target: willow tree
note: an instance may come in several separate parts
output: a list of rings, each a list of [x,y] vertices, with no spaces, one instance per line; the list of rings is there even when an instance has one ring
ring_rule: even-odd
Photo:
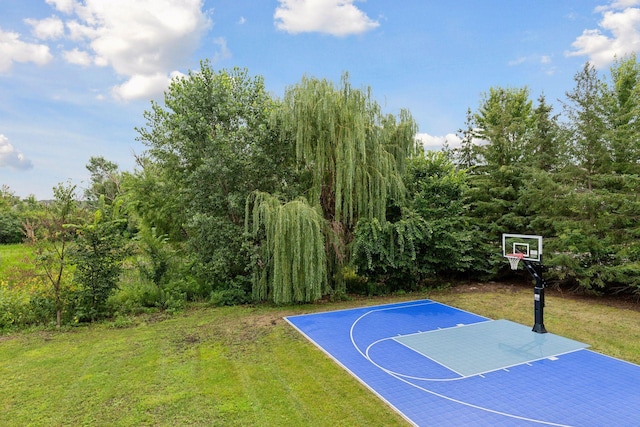
[[[276,303],[301,302],[309,302],[319,299],[327,291],[326,260],[324,237],[324,220],[318,209],[312,207],[302,198],[283,204],[277,197],[264,193],[256,192],[249,199],[248,207],[253,205],[252,214],[247,216],[247,225],[252,224],[251,232],[256,235],[262,231],[264,238],[264,268],[254,270],[254,278],[253,297],[258,300],[271,299]]]
[[[303,78],[301,82],[287,90],[278,117],[285,141],[294,141],[297,167],[302,176],[309,178],[304,195],[311,209],[296,209],[291,215],[314,215],[320,211],[323,222],[322,235],[298,235],[294,238],[290,233],[274,234],[274,239],[283,239],[281,244],[286,245],[289,239],[323,239],[326,252],[327,268],[318,264],[317,268],[326,268],[327,279],[334,291],[344,292],[341,270],[349,260],[349,248],[357,222],[362,219],[375,219],[386,222],[386,211],[389,199],[401,200],[404,195],[402,176],[407,159],[415,148],[416,125],[409,113],[403,109],[397,117],[391,114],[383,114],[379,105],[372,97],[370,88],[354,89],[345,73],[338,87],[325,79]],[[277,215],[265,215],[258,218],[267,230]],[[262,256],[271,260],[275,241],[264,247],[267,252]],[[291,233],[305,233],[304,228],[296,227],[294,221],[290,221]],[[271,274],[273,284],[282,273],[275,270]],[[273,268],[277,266],[264,264],[264,268]],[[255,204],[253,210],[260,209],[260,204]],[[304,268],[300,263],[292,268]]]

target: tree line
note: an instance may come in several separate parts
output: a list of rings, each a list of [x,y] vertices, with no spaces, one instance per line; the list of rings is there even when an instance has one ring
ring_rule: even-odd
[[[286,90],[282,100],[269,95],[261,78],[241,69],[215,71],[206,60],[200,69],[172,82],[162,103],[152,102],[137,136],[148,149],[136,158],[137,170],[124,172],[103,157],[93,157],[87,166],[92,178],[82,198],[71,184],[59,184],[52,203],[16,198],[6,186],[0,193],[0,243],[27,241],[34,245],[39,276],[50,285],[50,309],[61,323],[67,318],[89,320],[143,307],[173,308],[191,300],[206,300],[219,305],[268,300],[278,303],[307,302],[354,293],[378,294],[416,289],[434,283],[462,278],[495,279],[511,273],[500,252],[501,233],[541,234],[545,240],[545,276],[550,283],[582,291],[638,293],[639,287],[638,201],[640,157],[640,67],[634,55],[617,60],[604,76],[588,63],[574,76],[575,85],[561,101],[562,113],[556,113],[542,94],[534,104],[528,88],[493,87],[482,95],[477,110],[468,109],[465,125],[458,132],[462,145],[425,153],[416,140],[417,126],[409,111],[385,114],[369,88],[353,88],[346,73],[338,83],[307,76]]]
[[[588,63],[574,76],[575,85],[561,101],[563,114],[555,114],[542,95],[533,106],[526,88],[513,89],[493,88],[483,96],[478,110],[468,115],[467,126],[462,132],[463,146],[456,152],[458,164],[464,165],[468,173],[470,217],[492,246],[497,233],[522,232],[545,236],[545,263],[550,281],[584,291],[638,293],[640,247],[638,243],[640,206],[638,202],[640,159],[640,103],[639,66],[634,55],[614,61],[608,75],[600,76],[594,67]],[[478,145],[473,143],[477,138],[485,142]]]

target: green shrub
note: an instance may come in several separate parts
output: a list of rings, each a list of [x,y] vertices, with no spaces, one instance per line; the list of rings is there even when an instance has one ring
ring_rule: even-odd
[[[24,281],[19,285],[12,285],[5,281],[0,281],[0,330],[5,329],[11,329],[23,327],[30,325],[41,325],[51,323],[55,318],[55,305],[43,283],[36,278]]]
[[[0,329],[7,329],[23,325],[25,324],[29,313],[29,294],[17,292],[10,288],[4,282],[0,284]]]
[[[237,305],[246,304],[250,302],[250,298],[246,292],[241,289],[236,288],[234,289],[229,289],[214,291],[210,294],[209,303],[215,306],[230,306]]]
[[[146,281],[137,281],[137,282],[122,284],[118,290],[109,298],[107,304],[111,312],[118,314],[139,314],[150,310],[156,308],[160,305],[161,297],[160,289],[150,282]]]
[[[0,244],[13,244],[22,242],[24,236],[21,219],[15,212],[9,211],[0,212]]]

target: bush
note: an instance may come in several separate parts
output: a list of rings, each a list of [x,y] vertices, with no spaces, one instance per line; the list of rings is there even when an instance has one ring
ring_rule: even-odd
[[[246,292],[241,289],[236,288],[234,289],[230,289],[214,291],[211,294],[209,298],[209,303],[215,306],[230,306],[237,305],[246,304],[250,302],[250,298]]]
[[[55,317],[55,305],[44,284],[36,278],[33,278],[19,285],[12,285],[5,281],[0,281],[0,330],[5,329],[10,329],[39,324],[48,324],[54,321]]]
[[[112,295],[109,298],[107,304],[111,312],[118,314],[139,314],[157,308],[161,303],[160,289],[150,282],[146,281],[136,281],[138,282],[124,284]]]
[[[15,290],[8,287],[5,282],[0,282],[0,329],[7,329],[26,324],[29,316],[29,296],[25,293],[15,292]]]
[[[21,220],[15,212],[7,211],[5,212],[0,212],[0,244],[10,244],[23,242],[24,234],[22,230]]]

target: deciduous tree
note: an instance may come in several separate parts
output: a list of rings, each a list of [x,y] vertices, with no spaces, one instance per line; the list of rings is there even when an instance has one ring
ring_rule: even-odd
[[[118,195],[122,193],[122,173],[120,172],[117,164],[107,160],[101,156],[91,157],[85,168],[90,172],[90,185],[85,191],[85,196],[90,202],[97,202],[102,196],[107,203],[113,203]]]
[[[60,184],[53,189],[54,199],[52,203],[46,205],[45,212],[41,219],[38,227],[39,233],[35,242],[36,263],[43,270],[45,278],[51,286],[56,310],[56,322],[57,328],[61,326],[62,313],[65,308],[65,302],[64,297],[71,283],[70,278],[66,274],[69,263],[68,257],[70,249],[76,237],[76,229],[70,224],[78,224],[82,215],[82,211],[77,201],[76,186],[70,183],[66,185]]]
[[[294,185],[290,176],[293,152],[286,142],[279,139],[272,115],[277,104],[266,91],[262,78],[250,76],[246,70],[239,69],[214,71],[210,63],[203,61],[199,71],[192,71],[185,77],[174,80],[165,95],[164,106],[153,102],[151,110],[146,112],[147,128],[138,129],[141,139],[149,148],[141,177],[140,188],[148,188],[149,197],[142,196],[137,206],[143,218],[156,221],[147,225],[173,237],[175,233],[160,227],[162,218],[155,218],[150,209],[155,209],[166,196],[162,213],[184,232],[192,265],[207,295],[213,289],[249,284],[246,270],[249,259],[243,248],[243,233],[245,200],[252,191],[285,192]]]

